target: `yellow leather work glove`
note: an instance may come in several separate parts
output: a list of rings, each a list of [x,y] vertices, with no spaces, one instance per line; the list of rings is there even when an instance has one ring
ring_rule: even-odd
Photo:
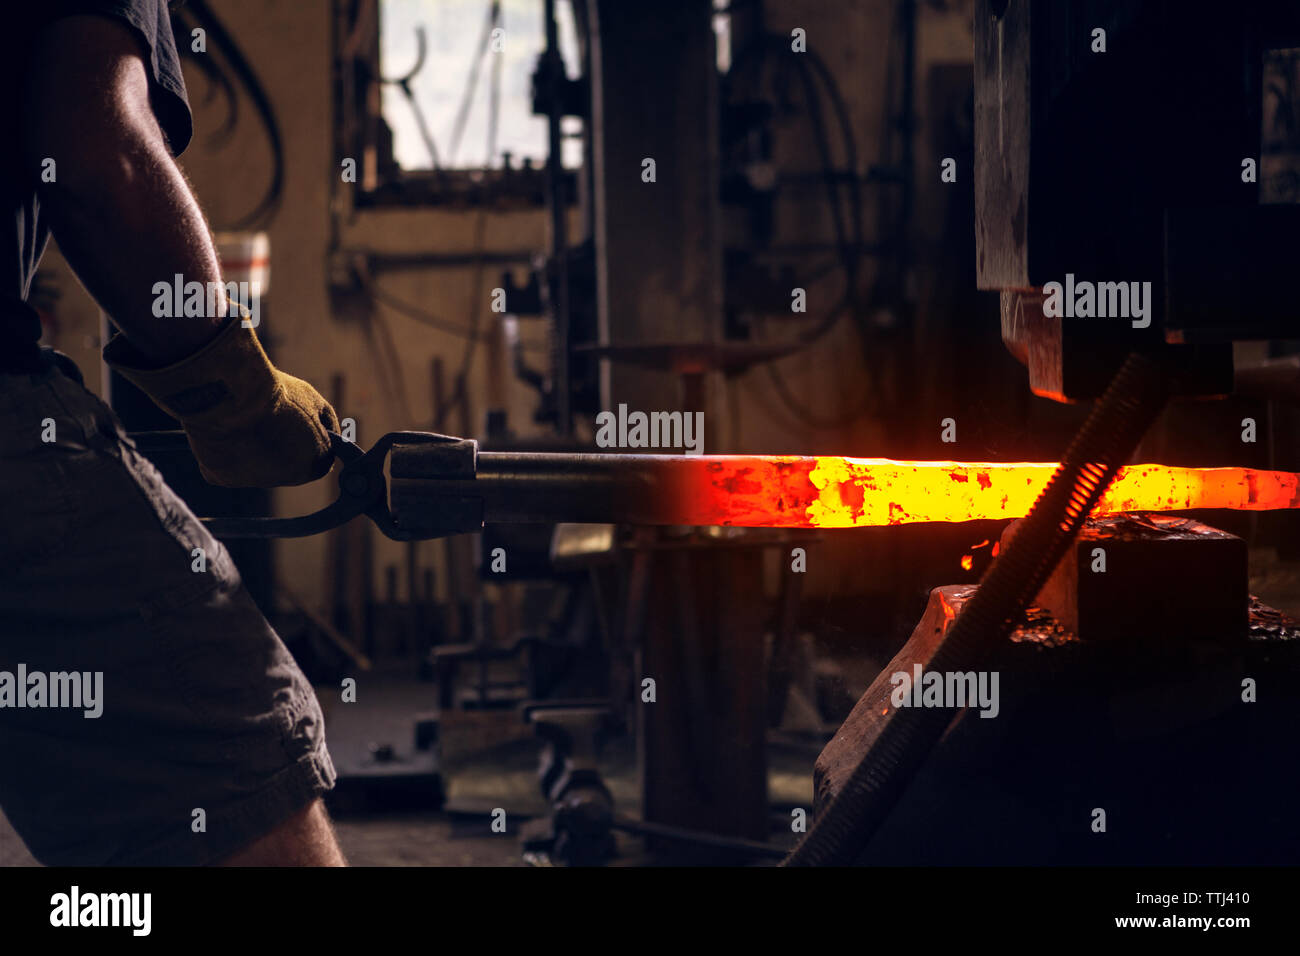
[[[310,384],[274,368],[251,328],[243,328],[237,309],[215,338],[193,354],[166,367],[154,368],[119,333],[103,349],[104,360],[182,424],[205,481],[223,487],[267,487],[304,484],[328,473],[334,457],[328,431],[340,431],[335,411]]]

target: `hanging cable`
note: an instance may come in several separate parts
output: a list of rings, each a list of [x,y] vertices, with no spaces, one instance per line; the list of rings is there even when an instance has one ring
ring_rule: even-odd
[[[474,58],[453,126],[448,155],[448,166],[454,165],[456,154],[468,121],[469,113],[477,86],[482,63],[489,52],[493,30],[499,25],[501,18],[500,0],[491,0],[488,5],[486,18],[478,49]]]
[[[272,170],[270,183],[262,196],[252,210],[220,228],[235,230],[264,228],[278,211],[283,195],[285,164],[280,128],[268,95],[241,49],[205,0],[190,0],[176,12],[183,18],[190,17],[205,30],[209,40],[225,59],[252,102],[269,140],[272,156]]]

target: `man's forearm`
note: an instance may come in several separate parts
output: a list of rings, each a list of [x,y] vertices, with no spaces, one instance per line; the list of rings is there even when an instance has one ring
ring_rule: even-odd
[[[85,49],[78,34],[91,33],[101,49],[109,43],[112,75],[91,86],[81,77],[59,74],[31,88],[25,139],[30,161],[38,164],[47,157],[55,160],[55,180],[40,187],[41,208],[65,257],[88,290],[135,347],[160,364],[188,355],[212,338],[223,320],[218,315],[158,317],[153,314],[155,284],[180,274],[186,282],[219,283],[219,264],[203,214],[171,155],[149,105],[148,78],[134,37],[124,28],[98,17],[74,17],[55,22],[44,41],[52,49]],[[80,90],[80,122],[70,122],[67,113],[71,90]],[[85,102],[84,90],[94,87],[103,102]]]

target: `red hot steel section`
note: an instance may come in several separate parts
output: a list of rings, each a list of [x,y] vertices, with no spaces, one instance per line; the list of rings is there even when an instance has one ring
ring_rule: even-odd
[[[1058,466],[1053,463],[1020,463],[922,462],[826,456],[712,456],[677,459],[672,493],[681,524],[819,528],[834,528],[1015,518],[1026,515]],[[1242,468],[1188,468],[1145,464],[1123,467],[1093,513],[1202,509],[1273,510],[1300,507],[1300,474]]]

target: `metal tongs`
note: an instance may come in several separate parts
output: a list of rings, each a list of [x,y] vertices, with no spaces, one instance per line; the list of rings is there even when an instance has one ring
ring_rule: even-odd
[[[261,517],[215,517],[201,519],[211,534],[220,538],[242,538],[265,537],[290,538],[310,536],[336,528],[361,515],[370,518],[383,534],[391,539],[403,541],[425,536],[404,532],[398,525],[389,505],[385,461],[394,444],[439,443],[461,442],[459,438],[428,432],[398,432],[386,433],[367,451],[337,433],[329,432],[334,453],[343,464],[338,476],[339,497],[328,506],[307,515],[285,518]]]

